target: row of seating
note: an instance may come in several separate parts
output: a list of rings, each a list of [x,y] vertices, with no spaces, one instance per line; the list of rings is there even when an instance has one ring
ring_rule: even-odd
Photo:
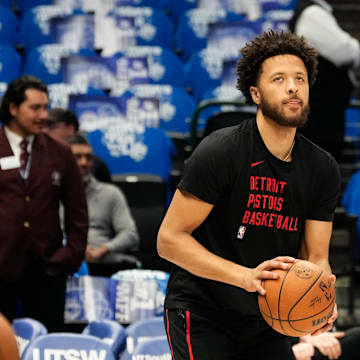
[[[14,320],[13,327],[21,356],[21,360],[46,359],[52,356],[45,357],[44,354],[51,354],[55,358],[62,358],[61,355],[65,356],[71,353],[74,358],[84,359],[121,360],[126,360],[137,359],[137,356],[155,355],[162,356],[161,359],[171,359],[170,354],[170,350],[167,342],[166,333],[162,317],[153,317],[146,319],[137,321],[126,328],[117,322],[110,320],[94,321],[88,324],[84,329],[81,334],[69,333],[56,333],[48,334],[47,330],[43,324],[36,320],[29,318],[19,318]],[[87,357],[81,355],[82,351]],[[59,354],[57,357],[53,354]]]

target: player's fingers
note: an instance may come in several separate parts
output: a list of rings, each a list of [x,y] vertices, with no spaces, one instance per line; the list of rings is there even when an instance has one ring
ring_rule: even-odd
[[[276,260],[268,260],[261,264],[260,268],[263,269],[270,270],[275,269],[279,269],[286,270],[290,268],[291,264],[289,263]]]
[[[296,260],[294,257],[286,256],[279,256],[273,259],[274,260],[281,262],[292,263]]]
[[[257,284],[255,290],[257,292],[261,295],[265,295],[266,294],[266,290],[259,284]]]
[[[337,338],[343,338],[345,336],[345,332],[344,332],[336,331],[338,332],[334,332],[333,335]]]
[[[264,280],[271,279],[275,280],[279,278],[279,274],[275,272],[269,271],[264,270],[264,271],[259,272],[258,277],[260,280]]]

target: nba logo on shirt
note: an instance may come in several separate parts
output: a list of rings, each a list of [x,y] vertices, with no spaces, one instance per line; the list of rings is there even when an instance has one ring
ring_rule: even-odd
[[[237,236],[238,239],[243,239],[245,234],[246,228],[245,226],[240,226],[239,229]]]

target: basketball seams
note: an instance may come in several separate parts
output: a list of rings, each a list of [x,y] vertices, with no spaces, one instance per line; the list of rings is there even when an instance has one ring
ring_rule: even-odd
[[[295,262],[294,262],[285,274],[282,280],[281,285],[279,290],[278,301],[277,308],[278,306],[278,312],[279,324],[281,328],[285,334],[286,335],[288,335],[283,326],[283,322],[280,319],[280,308],[281,298],[283,287],[285,280],[295,264],[297,263]]]
[[[272,316],[272,312],[267,298],[267,294],[265,294],[265,302],[269,311],[269,316],[265,314],[263,314],[269,317],[270,317],[271,321],[271,326],[275,325],[274,324],[274,321],[272,320],[274,320]],[[266,291],[266,282],[264,281],[263,280],[261,285],[265,288]],[[261,312],[263,313],[262,310]]]

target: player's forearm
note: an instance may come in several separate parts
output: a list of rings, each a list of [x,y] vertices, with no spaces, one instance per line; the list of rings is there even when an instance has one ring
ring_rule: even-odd
[[[250,269],[237,264],[220,257],[210,252],[188,233],[184,232],[174,234],[164,231],[160,231],[157,246],[159,255],[182,268],[197,276],[212,280],[218,281],[244,288],[245,273]]]

